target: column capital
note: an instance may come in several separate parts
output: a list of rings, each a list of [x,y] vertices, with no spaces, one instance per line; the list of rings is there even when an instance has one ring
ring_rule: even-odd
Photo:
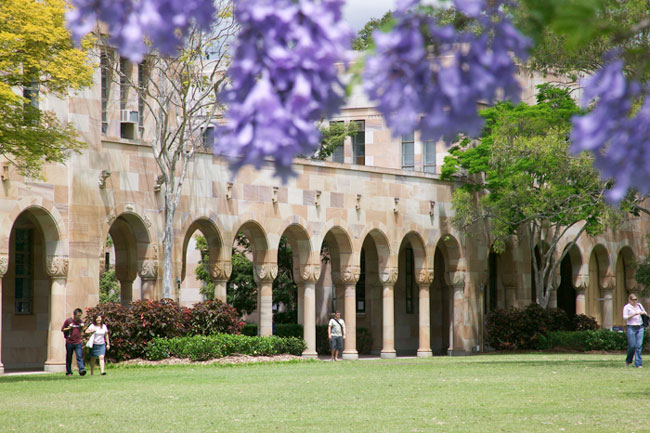
[[[211,277],[215,280],[219,281],[223,281],[223,280],[227,281],[230,277],[232,272],[232,263],[229,261],[218,261],[210,264],[210,269]]]
[[[466,280],[466,276],[464,272],[454,272],[451,279],[451,284],[454,289],[456,290],[460,290],[464,289]]]
[[[69,264],[69,260],[68,256],[60,255],[48,255],[46,259],[46,267],[47,273],[50,277],[55,278],[63,278],[67,277]]]
[[[434,270],[432,269],[421,269],[418,273],[416,278],[419,285],[429,285],[433,282],[434,276]]]
[[[274,263],[265,263],[259,264],[254,266],[254,270],[255,276],[256,281],[265,282],[271,282],[277,277],[278,273],[278,265]]]
[[[149,258],[139,261],[138,274],[142,280],[153,280],[157,279],[158,271],[158,265],[157,260]]]
[[[0,278],[2,278],[6,273],[8,269],[9,260],[9,256],[6,254],[0,254]]]
[[[379,278],[382,285],[394,285],[398,278],[398,267],[386,267],[383,272],[379,272]]]
[[[309,265],[299,266],[294,269],[294,274],[299,277],[300,282],[313,283],[317,282],[320,278],[321,274],[321,265],[319,264]]]
[[[575,288],[577,292],[585,293],[589,283],[589,277],[588,275],[580,274],[576,279]]]

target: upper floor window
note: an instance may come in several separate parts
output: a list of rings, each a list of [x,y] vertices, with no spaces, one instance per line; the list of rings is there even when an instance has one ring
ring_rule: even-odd
[[[432,140],[428,140],[424,142],[424,171],[430,173],[436,173],[436,142]]]
[[[14,237],[15,247],[15,258],[14,262],[15,270],[15,314],[31,314],[33,310],[33,250],[32,246],[33,236],[33,229],[16,229]]]
[[[336,147],[333,151],[332,156],[332,160],[333,162],[344,163],[344,146],[343,144],[341,145]],[[340,123],[338,124],[342,124],[345,122],[341,121],[332,121],[331,124]]]
[[[414,135],[412,132],[411,134],[402,136],[402,169],[407,170],[414,170]]]
[[[148,76],[149,72],[146,60],[138,65],[138,122],[139,136],[141,140],[144,135],[144,120],[145,102],[145,98]]]
[[[365,121],[361,120],[359,121],[354,121],[357,126],[357,131],[352,138],[354,164],[365,165]]]
[[[39,85],[37,82],[33,82],[30,86],[25,86],[23,89],[23,97],[29,101],[29,105],[39,110]]]
[[[108,130],[108,103],[110,88],[110,55],[108,51],[102,50],[100,57],[101,90],[101,133],[106,134]]]
[[[120,69],[120,109],[124,110],[126,109],[128,94],[128,63],[127,59],[121,57],[119,65]]]
[[[213,126],[209,126],[205,128],[204,128],[202,132],[202,145],[206,150],[212,149],[212,144],[214,139],[214,135],[215,129]]]

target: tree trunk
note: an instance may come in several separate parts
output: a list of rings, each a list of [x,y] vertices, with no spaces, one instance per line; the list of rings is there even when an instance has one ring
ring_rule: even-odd
[[[172,276],[172,268],[173,262],[172,260],[173,244],[174,239],[173,234],[173,224],[176,207],[170,191],[170,186],[168,186],[165,195],[165,216],[163,242],[163,279],[162,298],[173,298],[174,286]]]

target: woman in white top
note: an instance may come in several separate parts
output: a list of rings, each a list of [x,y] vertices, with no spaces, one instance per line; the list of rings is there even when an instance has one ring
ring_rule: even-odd
[[[628,298],[629,302],[623,309],[623,317],[626,322],[626,331],[628,342],[628,346],[626,362],[626,366],[631,365],[633,361],[636,368],[642,368],[642,345],[644,334],[643,322],[641,316],[647,314],[645,310],[638,300],[636,294],[630,294]]]
[[[91,375],[94,374],[95,359],[99,358],[99,363],[101,375],[105,375],[105,353],[107,348],[110,348],[108,330],[105,324],[103,324],[103,317],[100,315],[95,318],[95,322],[86,329],[86,334],[92,334],[88,345],[91,345],[90,361]]]

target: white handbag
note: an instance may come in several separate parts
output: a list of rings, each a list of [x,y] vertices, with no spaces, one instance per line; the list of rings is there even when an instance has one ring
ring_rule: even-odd
[[[93,333],[89,338],[89,339],[85,345],[87,347],[90,349],[92,349],[94,344],[94,337],[95,333]]]

